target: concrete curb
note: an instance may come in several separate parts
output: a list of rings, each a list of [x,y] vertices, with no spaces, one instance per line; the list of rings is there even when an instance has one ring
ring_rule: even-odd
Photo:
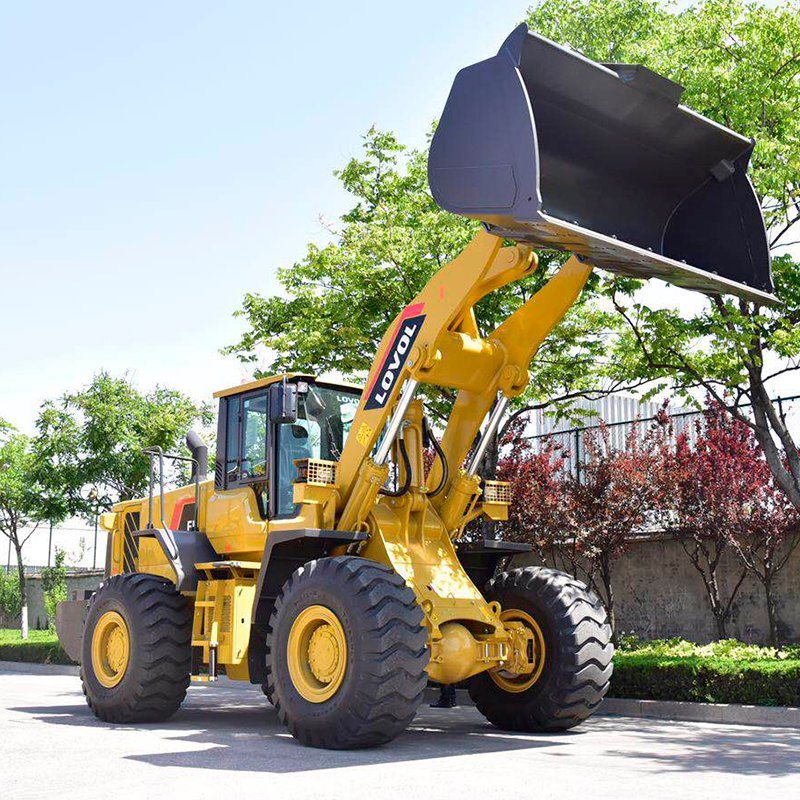
[[[15,673],[49,675],[79,675],[79,666],[70,665],[42,664],[36,663],[5,661],[0,661],[0,674],[5,673]]]
[[[649,718],[682,721],[774,727],[800,728],[800,708],[788,707],[775,707],[645,700],[618,698],[605,698],[596,716],[620,716],[636,718]],[[0,673],[15,673],[49,675],[79,675],[79,666],[0,661]],[[457,704],[462,707],[473,705],[467,690],[457,690]],[[439,695],[438,689],[430,687],[426,691],[424,705],[435,702]]]
[[[800,708],[788,707],[748,706],[743,705],[644,700],[606,697],[595,716],[619,716],[723,724],[800,728]],[[459,689],[457,693],[457,702],[459,706],[474,706],[467,691]],[[439,695],[438,689],[430,687],[426,691],[425,704],[435,702]]]
[[[621,716],[686,721],[760,726],[769,727],[785,727],[800,728],[800,708],[756,706],[628,699],[624,698],[605,698],[597,714],[604,716]]]

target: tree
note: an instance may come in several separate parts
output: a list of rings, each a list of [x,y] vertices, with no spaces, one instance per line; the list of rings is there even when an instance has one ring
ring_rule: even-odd
[[[33,454],[32,476],[39,488],[39,499],[42,517],[49,524],[51,544],[53,527],[68,517],[89,511],[87,504],[80,494],[84,481],[80,463],[81,443],[80,429],[76,421],[65,408],[51,401],[45,401],[35,422],[36,434],[31,443]],[[50,565],[50,543],[48,549],[48,568]]]
[[[538,451],[524,435],[524,426],[518,422],[515,427],[516,435],[509,436],[504,443],[508,448],[498,463],[498,475],[511,483],[512,501],[509,510],[509,520],[501,525],[501,532],[510,539],[531,543],[541,559],[586,581],[603,599],[611,624],[615,629],[614,567],[637,531],[645,527],[649,513],[661,505],[665,483],[659,475],[666,445],[664,416],[660,415],[642,433],[635,425],[619,450],[612,445],[609,429],[603,424],[585,433],[583,455],[579,473],[566,469],[566,453],[549,439]]]
[[[102,371],[81,391],[63,396],[58,407],[57,427],[65,440],[72,441],[76,431],[79,453],[74,468],[78,477],[72,485],[79,486],[79,496],[73,501],[88,515],[96,515],[99,509],[109,507],[112,503],[142,495],[147,489],[149,478],[149,461],[141,452],[145,446],[159,446],[169,452],[181,447],[183,437],[194,422],[210,424],[212,413],[209,406],[199,406],[179,391],[159,386],[149,392],[140,392],[128,376],[116,378]]]
[[[554,567],[564,568],[558,561],[559,554],[565,556],[574,575],[577,570],[577,558],[575,554],[575,525],[571,515],[570,497],[566,480],[567,463],[564,450],[550,438],[543,441],[540,447],[534,447],[532,440],[524,435],[525,424],[519,419],[511,427],[502,443],[503,454],[497,464],[497,479],[510,483],[511,497],[507,521],[498,524],[503,538],[530,543],[543,563],[552,562]]]
[[[662,461],[660,456],[663,448],[663,421],[655,419],[642,434],[637,425],[632,426],[623,447],[617,450],[613,445],[608,427],[602,424],[597,428],[587,431],[584,437],[584,456],[579,473],[568,477],[567,483],[574,522],[575,552],[580,558],[578,565],[589,583],[604,600],[610,623],[616,637],[616,614],[613,577],[617,561],[626,550],[635,534],[646,526],[650,512],[659,507],[662,501],[663,482],[658,474]]]
[[[40,501],[40,494],[34,473],[34,458],[29,437],[19,433],[5,421],[0,420],[0,486],[0,531],[10,542],[16,557],[19,589],[20,627],[23,639],[28,637],[27,600],[27,588],[23,555],[23,548],[43,518],[45,510]]]
[[[764,590],[770,643],[774,647],[779,647],[783,629],[779,614],[774,582],[800,544],[800,515],[776,481],[766,461],[762,458],[756,469],[748,476],[750,495],[744,509],[743,524],[737,525],[733,530],[732,542],[735,550],[746,570],[756,578]]]
[[[781,410],[769,397],[774,380],[800,370],[800,266],[784,249],[796,241],[800,210],[800,5],[794,0],[777,5],[739,0],[706,0],[677,12],[671,3],[647,0],[547,0],[529,11],[528,21],[535,30],[574,47],[594,60],[644,64],[687,87],[682,101],[693,109],[757,141],[750,172],[764,212],[774,257],[773,268],[779,308],[766,308],[755,303],[711,296],[703,309],[695,314],[681,308],[648,306],[637,292],[636,281],[608,279],[605,289],[626,326],[625,333],[609,342],[621,377],[652,380],[654,391],[668,384],[688,398],[700,387],[755,433],[776,483],[800,510],[800,453]]]
[[[753,475],[763,472],[763,457],[750,429],[713,400],[708,400],[701,421],[697,422],[695,442],[692,446],[685,431],[677,436],[674,452],[664,451],[665,504],[667,526],[676,533],[687,556],[701,578],[720,640],[727,637],[726,627],[733,605],[747,572],[743,567],[725,597],[721,588],[719,570],[724,555],[730,551],[736,532],[746,519],[751,496]]]
[[[725,624],[736,596],[747,572],[754,576],[764,589],[770,645],[778,648],[782,630],[775,589],[775,580],[800,544],[800,515],[777,482],[753,430],[715,401],[708,399],[694,446],[684,437],[679,437],[674,455],[665,471],[666,480],[674,489],[668,506],[674,513],[677,527],[683,538],[684,549],[702,578],[720,638],[726,637]],[[727,551],[737,556],[742,570],[726,599],[722,597],[718,577],[719,562]]]

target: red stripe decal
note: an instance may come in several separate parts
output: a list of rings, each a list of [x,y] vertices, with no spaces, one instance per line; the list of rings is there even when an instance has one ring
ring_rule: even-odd
[[[177,501],[173,511],[170,526],[171,530],[178,530],[183,509],[188,505],[193,505],[195,501],[193,495],[192,497],[182,498]]]

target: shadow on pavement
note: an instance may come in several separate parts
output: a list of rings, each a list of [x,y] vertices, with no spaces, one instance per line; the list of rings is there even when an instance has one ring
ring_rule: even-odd
[[[597,717],[578,730],[559,735],[506,733],[488,725],[472,706],[440,711],[423,706],[407,732],[383,748],[355,751],[327,751],[303,747],[290,736],[258,689],[221,684],[214,687],[193,688],[181,710],[168,723],[133,726],[111,726],[96,719],[82,702],[68,705],[45,705],[14,708],[49,724],[106,728],[111,736],[116,731],[152,732],[158,736],[158,751],[169,748],[173,751],[125,756],[131,760],[159,766],[219,770],[288,773],[475,754],[506,753],[537,750],[557,759],[585,759],[588,745],[593,758],[608,756],[637,759],[647,771],[674,772],[716,772],[729,775],[758,775],[775,777],[800,774],[796,755],[800,748],[800,730],[704,724],[618,717]],[[630,740],[630,749],[619,748],[619,736]],[[610,733],[614,733],[614,750],[604,747],[604,741],[611,741]],[[184,748],[174,748],[176,742],[186,743]]]
[[[194,744],[194,749],[127,756],[131,760],[160,766],[274,773],[287,773],[474,754],[497,753],[562,746],[580,733],[570,732],[556,736],[507,733],[494,728],[471,707],[442,710],[423,707],[405,733],[385,747],[366,750],[332,751],[304,747],[294,740],[277,718],[276,713],[255,687],[249,693],[223,686],[191,691],[182,709],[167,723],[130,726],[113,726],[96,719],[84,704],[18,707],[11,710],[33,715],[40,721],[56,725],[104,727],[111,733],[118,730],[155,731],[169,735],[161,741],[163,746],[179,741]]]
[[[773,728],[632,718],[610,717],[597,721],[603,726],[613,727],[618,732],[628,730],[639,739],[640,744],[636,751],[608,750],[608,755],[644,759],[660,767],[662,772],[698,772],[705,771],[725,773],[731,775],[757,775],[775,777],[790,775],[800,776],[800,763],[797,755],[800,748],[800,730],[789,728]]]

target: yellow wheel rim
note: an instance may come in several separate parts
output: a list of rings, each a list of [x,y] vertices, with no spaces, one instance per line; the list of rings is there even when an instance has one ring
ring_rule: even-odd
[[[540,678],[545,665],[546,647],[543,633],[539,625],[530,615],[523,611],[515,609],[510,609],[500,613],[500,619],[505,622],[514,621],[523,623],[533,634],[533,671],[525,674],[514,673],[506,670],[497,670],[489,672],[491,678],[502,690],[513,693],[520,693],[532,687]]]
[[[96,624],[92,636],[92,663],[94,674],[101,685],[107,688],[111,688],[117,685],[122,681],[128,666],[130,654],[130,638],[128,628],[122,616],[117,611],[109,611],[101,615]]]
[[[347,645],[344,630],[337,616],[325,606],[313,605],[303,610],[296,618],[289,633],[287,648],[287,661],[291,680],[302,697],[311,703],[322,703],[333,697],[343,681],[347,664]]]

